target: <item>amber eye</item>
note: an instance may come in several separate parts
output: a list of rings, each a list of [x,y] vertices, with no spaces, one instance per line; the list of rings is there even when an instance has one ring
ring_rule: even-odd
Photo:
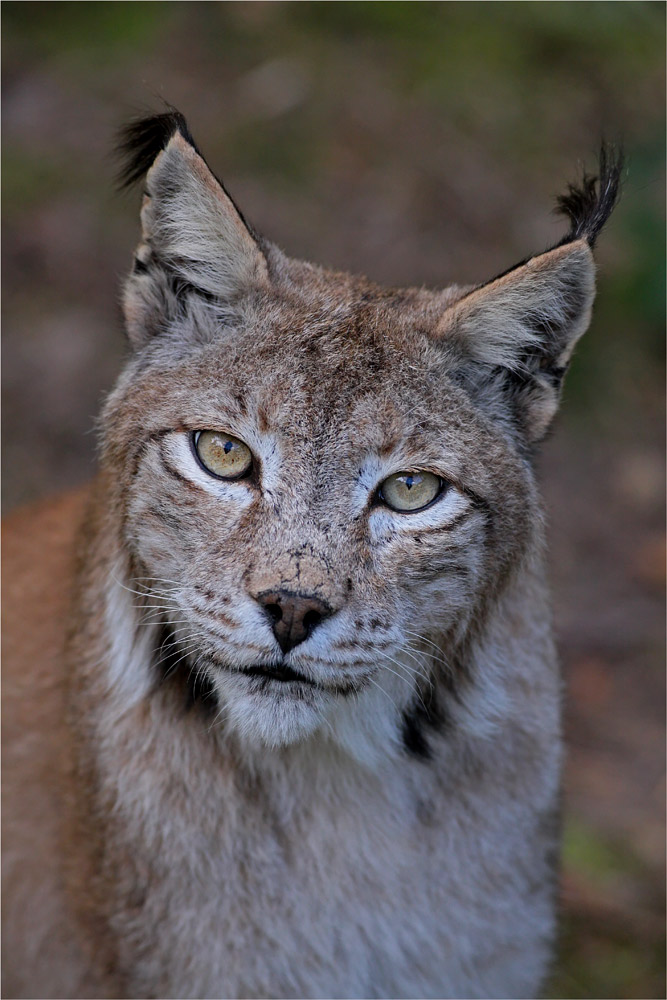
[[[379,489],[379,496],[387,506],[396,511],[403,512],[415,512],[423,509],[436,499],[444,489],[444,484],[440,477],[427,471],[414,471],[410,472],[400,472],[389,477],[382,482]]]
[[[218,478],[233,480],[241,478],[249,473],[253,463],[252,454],[248,446],[238,439],[224,432],[205,430],[194,433],[193,443],[198,459],[207,471]]]

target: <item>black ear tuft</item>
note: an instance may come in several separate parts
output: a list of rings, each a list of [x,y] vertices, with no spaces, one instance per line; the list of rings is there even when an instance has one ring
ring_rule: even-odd
[[[189,144],[199,153],[184,116],[174,108],[170,108],[166,113],[135,119],[121,129],[118,136],[117,154],[123,162],[118,175],[118,184],[120,188],[129,187],[142,178],[149,169],[157,156],[168,144],[173,135],[178,131]]]
[[[569,185],[567,193],[558,198],[556,211],[567,216],[571,224],[570,231],[560,243],[564,244],[584,237],[592,248],[599,233],[617,203],[620,193],[620,184],[624,161],[622,150],[604,143],[600,147],[598,177],[584,173],[580,185]]]

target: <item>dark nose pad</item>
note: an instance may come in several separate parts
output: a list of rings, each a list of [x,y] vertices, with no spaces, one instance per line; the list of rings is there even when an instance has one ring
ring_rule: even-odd
[[[333,613],[328,605],[314,596],[296,594],[281,590],[259,594],[256,599],[266,612],[271,621],[274,634],[283,652],[286,653],[305,640],[322,621]]]

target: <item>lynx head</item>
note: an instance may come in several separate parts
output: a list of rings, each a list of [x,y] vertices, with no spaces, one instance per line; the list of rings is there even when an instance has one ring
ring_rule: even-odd
[[[254,745],[277,746],[303,740],[316,730],[363,755],[380,746],[429,754],[424,728],[476,679],[465,675],[463,652],[539,539],[539,512],[530,459],[556,411],[560,384],[577,338],[587,329],[594,293],[593,242],[616,200],[620,164],[602,153],[599,184],[588,178],[560,202],[573,224],[560,244],[481,286],[440,291],[382,289],[366,280],[290,259],[253,231],[205,162],[179,113],[173,112],[131,124],[125,133],[126,181],[146,175],[141,240],[123,298],[127,329],[133,351],[103,414],[103,469],[119,518],[126,585],[139,593],[137,618],[155,622],[160,639],[153,662],[186,669],[196,689],[215,705],[221,725]],[[140,689],[148,678],[124,676],[123,683]]]

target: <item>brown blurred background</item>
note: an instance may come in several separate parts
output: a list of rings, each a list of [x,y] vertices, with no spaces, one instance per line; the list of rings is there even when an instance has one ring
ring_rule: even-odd
[[[481,281],[557,240],[565,227],[550,212],[556,194],[587,165],[593,169],[599,138],[622,139],[629,159],[623,199],[599,243],[599,297],[592,327],[576,353],[556,431],[540,463],[548,508],[558,635],[568,683],[566,722],[569,749],[566,790],[563,945],[550,989],[552,997],[664,997],[664,507],[664,3],[433,3],[399,2],[3,3],[3,212],[4,510],[82,481],[94,472],[94,417],[121,364],[124,348],[117,291],[137,237],[139,192],[122,196],[113,193],[112,134],[127,116],[169,100],[185,113],[201,146],[253,223],[292,254],[367,275],[383,283],[440,285]]]

